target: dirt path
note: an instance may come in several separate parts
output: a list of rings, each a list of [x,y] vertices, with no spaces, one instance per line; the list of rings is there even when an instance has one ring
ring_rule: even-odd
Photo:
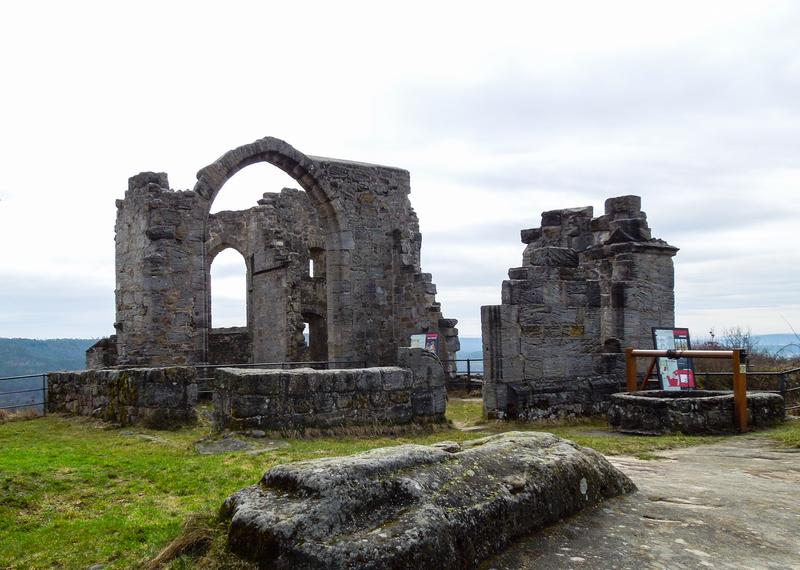
[[[561,568],[612,569],[778,568],[800,569],[800,450],[776,448],[763,438],[740,437],[717,444],[658,452],[661,459],[644,461],[629,457],[609,457],[612,462],[632,478],[640,490],[629,496],[611,500],[597,509],[583,513],[520,542],[482,566],[486,569],[540,569]]]

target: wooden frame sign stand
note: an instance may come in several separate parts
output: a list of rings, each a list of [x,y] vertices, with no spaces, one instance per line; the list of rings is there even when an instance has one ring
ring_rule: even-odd
[[[628,393],[637,391],[637,375],[636,358],[650,358],[654,359],[642,384],[642,388],[655,367],[655,359],[660,357],[673,358],[699,358],[730,359],[732,363],[734,402],[734,417],[735,423],[740,432],[746,432],[748,417],[747,413],[746,362],[747,355],[745,350],[740,349],[726,350],[656,350],[625,348],[626,370],[626,385]]]

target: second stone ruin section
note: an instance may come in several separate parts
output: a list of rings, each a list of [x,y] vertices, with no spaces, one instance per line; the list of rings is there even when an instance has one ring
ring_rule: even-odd
[[[674,275],[672,258],[679,249],[652,237],[639,196],[622,196],[605,200],[605,215],[594,218],[592,207],[548,211],[542,214],[541,228],[522,230],[521,237],[526,246],[521,267],[509,269],[509,279],[503,282],[501,304],[481,307],[485,383],[483,388],[484,410],[488,418],[526,420],[565,415],[588,415],[605,411],[610,394],[619,390],[624,380],[624,360],[621,349],[626,346],[647,347],[651,345],[651,327],[671,327],[674,323]]]

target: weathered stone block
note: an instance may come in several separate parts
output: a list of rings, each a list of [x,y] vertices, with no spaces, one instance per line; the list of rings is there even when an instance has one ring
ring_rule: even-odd
[[[230,550],[263,566],[278,569],[352,568],[382,570],[421,568],[459,569],[476,567],[480,561],[508,545],[512,540],[612,497],[636,489],[629,479],[598,453],[549,434],[512,432],[461,444],[446,442],[433,446],[405,445],[375,450],[349,457],[315,460],[276,466],[266,473],[259,484],[243,489],[226,500],[222,512],[230,521],[228,539]]]
[[[530,265],[537,265],[555,267],[577,267],[579,261],[577,252],[573,249],[560,247],[542,247],[531,250],[530,254]]]

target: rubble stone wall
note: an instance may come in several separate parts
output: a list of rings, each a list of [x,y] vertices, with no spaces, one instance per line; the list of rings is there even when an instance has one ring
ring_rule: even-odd
[[[386,367],[331,370],[296,369],[292,370],[267,370],[224,368],[217,370],[213,385],[213,423],[216,430],[230,429],[235,430],[253,429],[272,430],[317,428],[324,429],[345,426],[384,424],[399,425],[415,422],[443,422],[446,404],[446,393],[443,369],[435,355],[421,349],[400,349],[405,353],[399,357],[403,364],[414,368]]]
[[[618,390],[624,378],[623,346],[651,347],[651,326],[671,327],[674,322],[674,279],[672,258],[678,250],[661,240],[653,239],[638,196],[623,196],[606,200],[604,215],[594,219],[592,207],[548,211],[542,214],[541,227],[522,231],[521,237],[525,247],[522,267],[509,269],[509,279],[502,283],[501,305],[481,308],[484,361],[484,408],[489,417],[529,419],[568,414],[591,414],[605,411],[610,394]]]
[[[66,413],[97,418],[122,425],[142,424],[149,427],[161,428],[196,421],[196,416],[194,408],[197,398],[196,374],[194,368],[186,367],[146,368],[92,370],[73,372],[60,372],[48,374],[47,408],[49,413]]]
[[[209,343],[208,362],[212,365],[253,363],[252,335],[248,327],[226,327],[212,329],[209,333]]]
[[[115,335],[100,339],[86,351],[86,365],[87,369],[96,369],[112,367],[117,364],[117,339]]]
[[[626,433],[657,435],[679,432],[686,434],[711,434],[734,433],[738,431],[735,423],[734,398],[732,391],[711,391],[705,390],[671,391],[656,390],[652,391],[614,394],[607,412],[608,423],[614,428]],[[785,420],[785,400],[779,394],[759,392],[747,392],[748,426],[755,428],[773,427]]]

